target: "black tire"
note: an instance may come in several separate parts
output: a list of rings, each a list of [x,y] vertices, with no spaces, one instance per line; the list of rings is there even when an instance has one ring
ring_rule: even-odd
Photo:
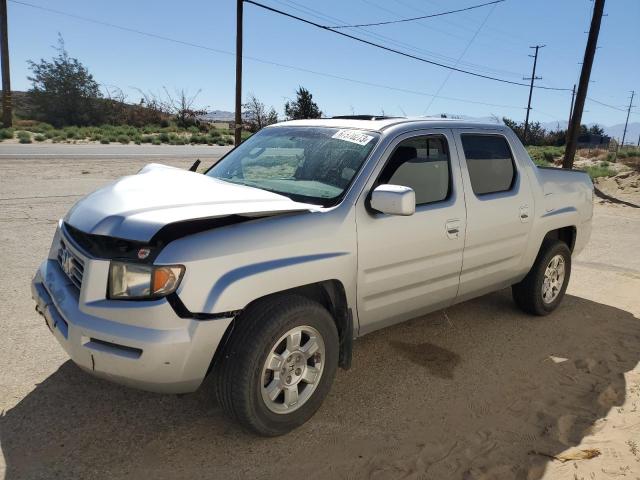
[[[322,305],[299,295],[282,295],[265,299],[248,306],[235,322],[234,329],[214,368],[216,396],[224,411],[248,430],[264,436],[278,436],[289,432],[309,420],[319,408],[331,387],[338,364],[339,348],[339,338],[334,319]],[[308,399],[297,409],[289,413],[275,413],[268,408],[262,396],[261,387],[263,368],[266,358],[281,336],[298,326],[310,326],[320,333],[325,346],[324,365],[319,382]]]
[[[534,315],[543,316],[547,315],[556,309],[564,296],[570,278],[571,270],[571,253],[568,247],[564,242],[558,240],[546,239],[543,243],[533,266],[525,278],[520,282],[512,286],[512,295],[515,302],[519,308],[526,312]],[[559,292],[554,300],[548,303],[543,300],[542,289],[544,279],[545,271],[550,262],[556,255],[561,255],[564,261],[564,280]]]

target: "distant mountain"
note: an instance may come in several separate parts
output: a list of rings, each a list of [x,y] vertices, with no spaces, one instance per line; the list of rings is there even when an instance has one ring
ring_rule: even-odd
[[[235,113],[230,111],[215,110],[208,112],[199,118],[207,121],[218,122],[231,122],[235,120]],[[243,118],[246,119],[248,118],[247,112],[243,112]]]
[[[639,140],[640,132],[640,122],[633,122],[628,124],[625,140],[625,144],[632,144],[637,145]],[[603,127],[605,131],[605,133],[613,138],[622,139],[624,128],[624,124],[615,124],[617,125]]]

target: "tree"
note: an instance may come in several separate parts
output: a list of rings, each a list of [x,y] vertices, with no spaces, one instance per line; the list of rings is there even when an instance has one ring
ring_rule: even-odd
[[[165,87],[164,90],[168,99],[165,106],[165,110],[174,116],[177,126],[182,127],[188,127],[199,123],[199,117],[206,114],[207,110],[203,108],[198,108],[194,107],[195,101],[201,90],[198,90],[195,94],[191,96],[183,89],[175,92],[175,96],[171,95]]]
[[[312,119],[319,118],[323,115],[317,104],[313,101],[311,93],[305,88],[300,86],[296,92],[296,100],[291,102],[286,102],[284,108],[286,117],[289,119]]]
[[[598,135],[603,136],[605,132],[604,133],[604,129],[600,126],[601,125],[595,124],[588,129],[588,133],[595,135]]]
[[[243,114],[249,126],[249,131],[254,133],[271,124],[279,122],[277,113],[273,107],[267,112],[265,105],[257,99],[253,93],[250,93],[247,103],[243,104],[242,106],[244,110]]]
[[[526,145],[545,146],[553,145],[554,146],[560,146],[564,145],[566,136],[566,130],[560,129],[559,124],[556,130],[550,131],[546,130],[539,122],[533,122],[529,124],[529,129],[526,141]],[[524,136],[524,123],[519,123],[503,116],[503,123],[514,131],[517,137],[524,143],[523,134]]]
[[[27,78],[32,82],[32,87],[28,93],[35,113],[40,119],[57,127],[68,125],[83,125],[99,123],[97,112],[97,102],[101,95],[98,84],[88,70],[78,59],[70,57],[65,47],[63,37],[59,36],[56,50],[58,54],[49,61],[42,59],[37,63],[32,61],[28,62],[32,75]]]

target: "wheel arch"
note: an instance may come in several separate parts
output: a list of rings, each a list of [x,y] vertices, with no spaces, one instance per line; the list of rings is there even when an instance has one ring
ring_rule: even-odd
[[[339,366],[344,369],[349,369],[351,365],[353,340],[354,336],[353,314],[348,304],[345,288],[342,282],[336,279],[330,279],[299,286],[268,294],[251,301],[245,308],[274,297],[294,294],[302,296],[318,303],[328,310],[334,320],[339,336]],[[218,346],[209,369],[209,373],[214,363],[218,360],[220,354],[233,332],[236,322],[241,320],[239,311],[226,331],[224,337]]]
[[[573,252],[575,245],[576,240],[577,230],[576,226],[566,226],[551,230],[547,232],[543,240],[544,245],[544,241],[550,239],[559,240],[565,243],[571,252]]]

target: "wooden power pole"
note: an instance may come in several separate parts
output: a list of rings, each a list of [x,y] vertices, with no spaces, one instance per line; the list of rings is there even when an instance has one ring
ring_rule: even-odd
[[[535,75],[538,55],[538,50],[546,45],[537,45],[529,48],[535,49],[535,54],[530,56],[534,58],[532,76],[529,78],[523,78],[526,80],[530,80],[530,90],[528,99],[528,103],[523,136],[523,143],[527,144],[526,143],[528,134],[529,124],[529,118],[531,107],[532,94],[534,85],[534,81],[542,78]]]
[[[627,129],[630,112],[633,105],[632,104],[635,92],[633,90],[631,93],[631,97],[627,113],[624,130],[623,133],[621,147],[624,147],[624,145]]]
[[[235,142],[235,146],[237,146],[241,143],[242,121],[242,58],[243,36],[243,0],[237,0],[237,21],[236,44],[236,80],[235,103],[235,128],[234,132]]]
[[[594,5],[592,18],[579,81],[577,93],[570,125],[568,126],[567,141],[563,163],[563,168],[572,169],[577,146],[577,140],[580,128],[581,121],[593,64],[601,22],[604,10],[605,0],[594,0]]]
[[[7,0],[0,0],[0,44],[2,87],[2,108],[3,112],[2,117],[3,126],[6,128],[12,126],[12,101],[11,96],[10,73],[8,37]]]

